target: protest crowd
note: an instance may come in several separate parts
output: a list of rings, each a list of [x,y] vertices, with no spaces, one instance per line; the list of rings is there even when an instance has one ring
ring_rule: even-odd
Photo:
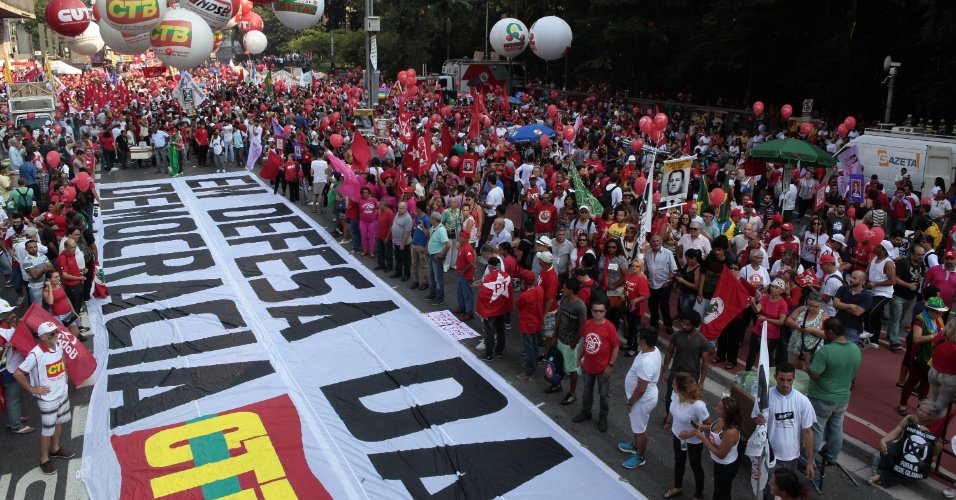
[[[7,125],[0,133],[10,174],[0,177],[5,204],[0,211],[5,234],[0,270],[19,297],[16,306],[38,303],[82,339],[85,302],[96,292],[95,173],[105,182],[116,169],[151,169],[169,175],[252,170],[272,184],[274,192],[333,224],[341,245],[388,281],[419,290],[434,308],[448,308],[483,334],[476,355],[493,364],[510,342],[520,346],[522,361],[516,378],[535,382],[559,404],[580,407],[572,422],[607,432],[611,399],[624,399],[632,436],[619,444],[624,469],[646,464],[648,426],[661,425],[673,435],[674,485],[663,496],[728,498],[743,454],[744,428],[764,424],[776,459],[767,489],[782,498],[803,498],[818,467],[836,462],[842,449],[844,416],[868,345],[899,351],[899,427],[886,436],[872,481],[888,486],[906,480],[892,468],[901,435],[909,428],[928,431],[942,447],[947,412],[956,395],[956,322],[947,322],[956,292],[956,254],[952,211],[956,190],[940,179],[933,191],[919,197],[905,174],[889,186],[874,178],[855,202],[839,180],[847,166],[784,165],[750,158],[751,148],[776,139],[804,140],[834,154],[863,127],[802,129],[768,116],[729,125],[713,114],[672,109],[669,115],[631,104],[604,86],[584,87],[579,96],[544,88],[529,88],[515,104],[502,89],[486,86],[455,98],[416,84],[413,70],[403,71],[372,115],[372,130],[359,131],[360,71],[292,86],[270,82],[275,61],[257,68],[214,63],[186,74],[149,76],[132,67],[65,78],[57,118],[36,129]],[[41,379],[14,349],[6,349],[3,377],[9,430],[29,434],[37,424],[21,421],[22,391],[34,393],[42,409],[41,469],[54,473],[50,458],[73,456],[56,439],[70,412],[58,385]],[[711,367],[736,372],[760,369],[762,354],[776,370],[769,394],[769,418],[743,410],[732,396],[709,408],[701,393]],[[15,305],[0,302],[0,349],[8,348],[18,317]],[[519,143],[509,140],[519,127],[548,124],[557,134]],[[36,357],[56,357],[57,348],[41,325]],[[186,78],[197,90],[188,104],[175,91]],[[151,150],[150,160],[132,160],[131,149],[139,144]],[[626,372],[624,387],[610,386],[614,370]],[[692,495],[683,482],[688,461],[695,481]],[[664,163],[686,158],[686,168],[668,170]],[[665,420],[651,422],[651,412],[663,406]],[[796,388],[799,373],[808,376],[805,392]],[[821,184],[827,192],[821,204],[814,197]]]

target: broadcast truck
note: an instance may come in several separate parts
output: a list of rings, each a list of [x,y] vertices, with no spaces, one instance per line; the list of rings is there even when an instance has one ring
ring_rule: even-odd
[[[7,83],[8,109],[7,120],[12,121],[15,127],[19,127],[25,124],[34,129],[41,128],[47,120],[53,121],[56,113],[56,94],[52,88],[48,88],[46,82],[26,82],[22,83]]]
[[[863,167],[864,178],[868,181],[873,174],[877,175],[884,186],[891,191],[902,168],[906,169],[914,188],[919,194],[930,192],[937,177],[941,177],[949,187],[956,179],[956,137],[925,133],[922,128],[910,127],[892,127],[888,129],[871,128],[866,129],[863,134],[850,141],[841,151],[856,145],[858,158]]]

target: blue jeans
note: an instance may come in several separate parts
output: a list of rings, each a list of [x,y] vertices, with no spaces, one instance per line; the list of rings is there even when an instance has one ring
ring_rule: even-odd
[[[538,351],[536,339],[536,334],[527,334],[521,333],[524,358],[524,373],[529,376],[534,375],[538,356]]]
[[[5,394],[7,410],[6,411],[8,424],[14,432],[20,430],[24,424],[21,423],[22,409],[22,389],[5,367],[3,369],[2,380]]]
[[[460,276],[457,278],[457,295],[458,307],[464,311],[464,314],[473,315],[475,306],[474,293],[471,286],[470,281]]]
[[[444,300],[444,259],[439,252],[438,254],[430,254],[428,259],[429,273],[429,278],[430,294],[434,294],[436,300]]]
[[[826,444],[826,458],[831,462],[836,462],[842,448],[843,438],[843,425],[848,403],[838,403],[826,401],[810,397],[810,401],[817,418],[812,427],[814,438],[814,455],[818,454],[825,441]]]
[[[845,334],[847,341],[851,343],[855,343],[859,342],[860,338],[860,331],[855,328],[845,327]],[[878,338],[871,340],[875,342]]]
[[[900,345],[899,331],[903,318],[911,316],[916,301],[915,297],[911,299],[904,299],[895,294],[889,304],[889,324],[887,328],[887,332],[888,340],[891,345]]]
[[[678,294],[678,307],[680,312],[689,311],[693,310],[696,304],[696,294],[687,294],[683,292],[679,291]],[[650,325],[653,327],[657,327],[657,325]]]

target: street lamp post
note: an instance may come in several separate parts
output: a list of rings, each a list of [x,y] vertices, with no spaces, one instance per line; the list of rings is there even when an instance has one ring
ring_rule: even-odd
[[[378,78],[378,71],[373,67],[372,60],[372,53],[371,48],[372,38],[380,29],[380,18],[373,16],[373,4],[374,0],[366,0],[366,5],[365,28],[366,34],[365,47],[366,51],[365,58],[365,67],[364,90],[366,94],[366,101],[368,108],[372,108],[377,104],[378,98],[377,94]]]
[[[884,83],[887,83],[888,91],[884,119],[884,123],[890,123],[894,86],[895,88],[895,79],[898,73],[901,63],[892,61],[891,57],[887,56],[884,61],[884,71],[888,71],[888,76],[884,79]]]

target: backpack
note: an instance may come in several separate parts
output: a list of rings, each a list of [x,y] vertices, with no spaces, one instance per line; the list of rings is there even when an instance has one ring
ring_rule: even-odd
[[[601,195],[598,199],[601,203],[604,208],[615,208],[611,204],[612,194],[615,189],[621,189],[621,187],[615,184],[613,188],[607,189],[611,186],[604,186],[604,189],[601,190]]]
[[[556,345],[550,347],[543,360],[543,374],[544,380],[553,386],[558,385],[565,376],[563,356]]]
[[[22,191],[20,187],[15,189],[18,195],[12,208],[16,214],[29,215],[32,211],[33,198],[28,187],[26,191]]]

